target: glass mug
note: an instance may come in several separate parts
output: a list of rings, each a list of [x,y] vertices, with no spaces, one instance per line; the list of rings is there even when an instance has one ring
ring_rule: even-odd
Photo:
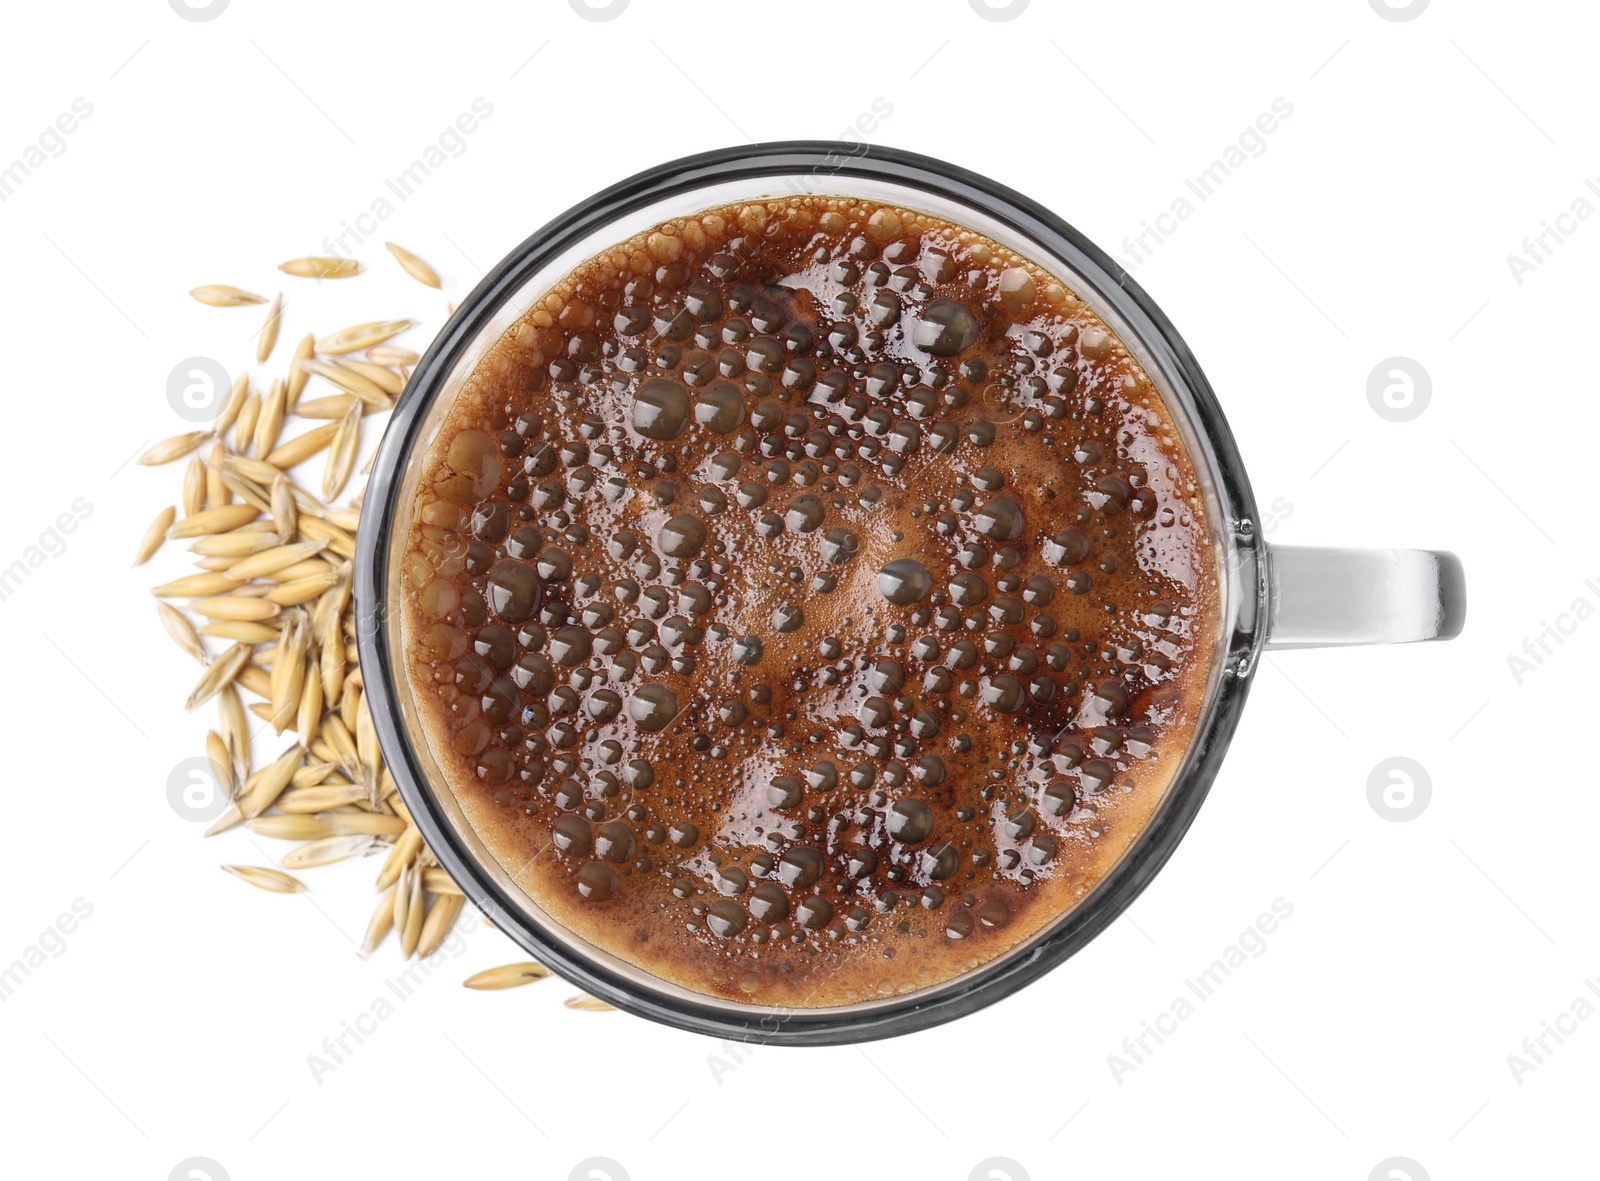
[[[1452,554],[1418,550],[1304,548],[1265,544],[1245,470],[1214,394],[1187,346],[1160,310],[1114,261],[1054,214],[989,179],[934,159],[894,150],[839,142],[804,140],[722,150],[673,161],[624,180],[559,216],[511,251],[465,300],[420,361],[396,407],[373,468],[358,545],[355,592],[365,689],[387,765],[429,847],[471,900],[520,946],[563,977],[618,1008],[681,1028],[725,1038],[792,1044],[850,1043],[927,1028],[992,1003],[1031,982],[1075,953],[1131,904],[1169,857],[1194,818],[1221,764],[1263,650],[1445,639],[1458,635],[1466,615],[1462,569]],[[431,752],[405,675],[399,556],[405,551],[422,454],[480,356],[554,284],[592,255],[662,221],[716,206],[798,194],[851,196],[915,209],[988,236],[1060,279],[1112,329],[1156,385],[1180,431],[1204,487],[1221,576],[1220,626],[1203,710],[1180,766],[1142,833],[1088,895],[1031,938],[962,975],[909,993],[823,1008],[794,1008],[744,1003],[694,992],[637,968],[564,929],[512,880],[471,829]]]

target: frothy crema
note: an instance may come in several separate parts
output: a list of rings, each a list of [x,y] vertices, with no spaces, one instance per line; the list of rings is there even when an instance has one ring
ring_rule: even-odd
[[[467,818],[505,871],[554,922],[635,966],[697,992],[767,1005],[828,1006],[905,993],[952,979],[1028,939],[1073,907],[1106,874],[1145,825],[1179,765],[1200,715],[1216,649],[1219,591],[1215,549],[1194,465],[1157,390],[1109,329],[1057,279],[977,233],[922,213],[846,198],[801,197],[719,208],[662,224],[578,266],[502,336],[477,365],[426,453],[403,566],[406,667],[432,750]]]

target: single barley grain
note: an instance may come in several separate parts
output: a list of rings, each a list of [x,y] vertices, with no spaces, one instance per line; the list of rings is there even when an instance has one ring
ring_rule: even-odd
[[[297,406],[309,374],[300,368],[298,362],[313,357],[315,350],[314,336],[308,332],[298,343],[291,358],[287,380],[288,388],[287,405],[292,412]]]
[[[410,894],[407,905],[406,921],[401,929],[401,944],[402,958],[410,958],[416,949],[421,935],[425,911],[425,901],[422,886],[422,876],[419,869],[413,865],[408,872],[408,882]]]
[[[368,348],[365,355],[368,360],[376,364],[398,368],[413,366],[421,359],[416,352],[396,346],[386,344]]]
[[[274,300],[258,336],[256,354],[257,363],[265,363],[277,342],[282,309],[282,296],[279,292]]]
[[[404,832],[407,823],[398,817],[376,812],[356,811],[349,812],[325,812],[316,814],[318,819],[334,833],[361,834],[378,837],[397,836]]]
[[[261,409],[261,399],[259,393],[252,391],[246,397],[233,426],[234,449],[241,452],[248,449]]]
[[[225,443],[218,440],[213,442],[206,464],[206,487],[205,508],[216,508],[225,505],[231,501],[231,491],[222,479],[222,460],[226,453]]]
[[[377,346],[410,328],[414,322],[407,318],[358,324],[330,334],[317,342],[316,351],[324,355],[337,356]]]
[[[366,854],[379,847],[374,838],[363,834],[340,834],[311,841],[292,850],[280,859],[280,865],[287,869],[302,869],[311,868]]]
[[[416,255],[392,242],[386,242],[386,247],[399,263],[408,275],[427,286],[436,289],[441,287],[440,278],[433,268]]]
[[[215,730],[207,731],[206,744],[207,758],[215,785],[220,789],[225,789],[230,801],[236,793],[238,785],[233,781],[231,758],[224,740]]]
[[[139,463],[146,466],[159,466],[188,455],[210,436],[210,431],[193,431],[170,437],[153,445],[140,456]]]
[[[337,428],[337,423],[329,423],[311,429],[281,444],[266,458],[273,466],[286,471],[317,454],[331,443]]]
[[[203,665],[209,665],[210,659],[192,622],[183,612],[166,602],[157,602],[157,608],[164,629],[179,647],[194,657]]]
[[[281,814],[275,813],[258,817],[250,822],[250,829],[257,834],[268,838],[301,841],[317,840],[333,835],[333,831],[312,815]]]
[[[462,911],[465,900],[461,895],[438,895],[428,909],[416,948],[418,958],[426,958],[438,951],[454,927]]]
[[[203,510],[206,506],[206,465],[198,454],[193,454],[186,465],[181,494],[181,499],[185,516]]]
[[[211,663],[191,693],[186,703],[186,709],[191,710],[209,699],[234,680],[249,658],[253,649],[249,644],[236,643]]]
[[[399,891],[399,885],[392,886],[380,898],[371,918],[359,952],[361,958],[366,958],[382,941],[394,925],[395,911],[395,898]]]
[[[228,575],[243,582],[275,573],[318,554],[327,547],[327,541],[309,541],[285,545],[282,544],[256,552],[233,563],[228,569]]]
[[[522,986],[550,977],[550,971],[535,961],[508,964],[482,971],[471,976],[463,982],[464,987],[480,990],[496,990]]]
[[[134,568],[143,565],[159,549],[176,517],[176,509],[169,505],[156,515],[148,527],[141,541],[133,563]]]
[[[228,397],[224,402],[213,422],[211,432],[214,437],[221,438],[233,424],[238,417],[249,391],[249,379],[247,373],[239,375],[234,381]]]
[[[267,456],[277,444],[284,420],[286,408],[287,386],[280,380],[276,380],[270,386],[267,394],[261,399],[261,409],[258,416],[252,441],[252,447],[257,457]]]
[[[184,576],[152,588],[152,595],[162,598],[188,598],[210,595],[223,595],[238,588],[243,580],[229,576],[225,571],[207,571]]]
[[[260,889],[277,893],[296,893],[305,891],[304,885],[291,875],[270,868],[254,866],[224,865],[223,870]]]
[[[335,766],[332,762],[319,762],[307,763],[297,770],[291,780],[291,787],[298,790],[323,784],[329,777]]]
[[[190,295],[198,301],[210,306],[229,307],[265,303],[264,298],[236,287],[225,285],[204,285],[191,290]]]
[[[351,277],[360,273],[362,268],[358,260],[324,256],[309,256],[290,260],[280,264],[279,270],[293,276],[320,279],[329,279]]]
[[[168,530],[169,539],[182,539],[229,532],[255,519],[261,510],[253,506],[229,504],[189,515]]]
[[[348,481],[354,466],[360,439],[360,425],[362,414],[360,403],[353,403],[344,417],[339,422],[335,437],[329,449],[322,484],[322,495],[324,500],[332,500],[343,488]]]
[[[231,564],[238,559],[273,548],[280,544],[275,534],[261,531],[259,527],[263,522],[253,520],[238,529],[227,533],[207,535],[194,541],[189,548],[194,552],[207,557],[221,557]]]
[[[210,619],[248,621],[260,621],[275,618],[282,612],[279,604],[259,598],[236,595],[213,595],[192,600],[191,609]]]
[[[309,787],[296,789],[291,792],[286,792],[277,800],[277,805],[283,812],[302,814],[319,814],[333,808],[365,801],[367,797],[365,789],[357,784],[329,781]]]
[[[287,787],[303,756],[303,751],[297,746],[291,746],[283,755],[247,780],[239,802],[245,818],[252,819],[260,815],[275,802]]]
[[[278,631],[269,624],[238,620],[217,620],[204,625],[199,629],[200,635],[248,643],[252,645],[276,642]]]

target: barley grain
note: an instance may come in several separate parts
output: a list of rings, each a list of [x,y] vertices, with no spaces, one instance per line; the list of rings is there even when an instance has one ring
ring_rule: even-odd
[[[318,762],[307,763],[297,770],[291,780],[291,788],[300,789],[321,785],[334,769],[335,764],[331,762]]]
[[[460,895],[464,893],[444,869],[435,867],[424,869],[424,889],[430,893],[439,894],[453,894]]]
[[[551,974],[548,969],[534,961],[507,964],[479,972],[463,981],[463,987],[479,990],[497,990],[521,986],[548,978]]]
[[[315,455],[331,443],[337,428],[337,423],[329,423],[311,429],[279,445],[265,460],[282,471],[287,471]]]
[[[353,403],[362,406],[364,415],[379,412],[379,407],[366,403],[349,394],[338,394],[302,401],[295,412],[302,418],[317,420],[337,420],[342,419]]]
[[[278,637],[278,630],[264,623],[235,620],[218,620],[202,625],[199,630],[200,635],[252,644],[275,643]]]
[[[376,364],[401,368],[415,365],[421,358],[416,352],[396,346],[386,344],[368,348],[365,355],[366,359]]]
[[[307,746],[316,739],[320,727],[324,704],[321,679],[308,668],[303,672],[303,681],[295,723],[297,737],[303,746]]]
[[[333,363],[312,359],[296,362],[300,367],[315,375],[323,378],[342,390],[380,409],[391,409],[392,401],[382,388],[361,374]]]
[[[327,540],[331,551],[345,558],[355,558],[355,542],[353,536],[327,521],[321,519],[312,521],[302,521],[300,531],[306,538]]]
[[[275,618],[281,613],[281,605],[259,598],[236,595],[214,595],[195,599],[191,603],[191,609],[210,619],[246,621],[260,621]]]
[[[257,392],[253,391],[247,394],[233,425],[233,439],[235,450],[242,452],[248,449],[261,408],[261,398]]]
[[[263,596],[268,602],[286,607],[302,605],[316,598],[339,582],[341,575],[337,570],[308,576],[283,583]]]
[[[205,571],[200,573],[185,575],[151,589],[151,594],[159,598],[187,598],[210,595],[223,595],[235,590],[240,586],[243,580],[231,577],[224,571]]]
[[[287,869],[302,869],[311,868],[358,856],[363,856],[379,846],[373,838],[362,834],[340,834],[311,841],[292,850],[280,859],[280,865]]]
[[[316,352],[325,355],[336,356],[371,348],[410,328],[414,322],[408,319],[394,319],[359,324],[337,331],[319,340],[316,345]]]
[[[262,297],[236,287],[220,285],[204,285],[191,290],[190,295],[198,301],[210,306],[225,307],[241,306],[265,303]]]
[[[391,397],[396,397],[403,392],[405,382],[393,369],[370,362],[347,358],[338,361],[341,367],[367,379]]]
[[[206,487],[205,508],[221,507],[231,502],[232,496],[221,476],[221,464],[226,452],[225,444],[219,439],[213,443],[206,463]]]
[[[228,398],[224,402],[212,424],[211,432],[214,437],[221,438],[237,419],[249,391],[249,378],[247,373],[242,373],[233,381]]]
[[[242,581],[265,576],[281,571],[318,554],[328,546],[324,539],[271,547],[254,553],[233,563],[228,569],[229,576]]]
[[[376,883],[379,890],[384,889],[398,879],[402,870],[410,864],[422,847],[421,831],[412,825],[400,836],[381,870]]]
[[[233,779],[241,784],[249,777],[251,762],[251,743],[250,730],[242,700],[235,686],[229,685],[223,688],[218,695],[220,731],[228,745],[233,763]]]
[[[303,814],[319,814],[334,808],[366,800],[366,791],[358,784],[334,782],[326,782],[285,792],[277,801],[277,806],[286,813]]]
[[[301,841],[317,840],[333,835],[333,831],[312,815],[284,814],[272,814],[258,817],[250,822],[250,829],[257,834],[268,838]]]
[[[221,815],[206,829],[203,835],[209,838],[236,826],[245,819],[243,812],[238,802],[234,801],[228,805]]]
[[[421,873],[414,865],[408,872],[408,882],[410,894],[408,901],[405,922],[401,928],[402,933],[401,942],[402,958],[410,958],[417,946],[421,935],[425,912]]]
[[[386,247],[399,263],[408,275],[427,286],[438,290],[441,285],[440,278],[433,268],[418,256],[392,242],[385,242]]]
[[[292,746],[275,761],[256,773],[248,779],[238,802],[246,818],[252,819],[266,811],[286,789],[305,754],[299,746]]]
[[[305,891],[304,885],[292,876],[277,870],[264,867],[232,865],[223,865],[223,870],[263,890],[278,893],[296,893]]]
[[[210,659],[193,624],[185,614],[167,602],[157,602],[157,609],[164,629],[179,647],[194,657],[203,665],[209,665]]]
[[[261,511],[254,506],[229,504],[216,508],[205,509],[184,518],[169,529],[167,535],[169,539],[184,539],[229,532],[255,519]]]
[[[460,916],[465,900],[461,895],[442,895],[436,896],[426,915],[416,947],[417,957],[425,959],[437,952],[451,932]]]
[[[614,1007],[594,997],[581,993],[567,998],[563,1003],[566,1008],[574,1010],[596,1012],[615,1011]]]
[[[240,500],[260,512],[270,512],[269,492],[256,483],[224,468],[219,471],[219,478],[230,491],[239,496]]]
[[[210,766],[214,784],[220,789],[225,790],[230,802],[236,793],[237,785],[233,780],[231,758],[224,739],[215,731],[207,731],[206,744],[207,759]]]
[[[271,694],[269,673],[261,665],[252,663],[246,666],[241,672],[238,679],[240,685],[255,695],[264,699],[270,699]]]
[[[322,484],[322,495],[325,502],[334,499],[348,481],[353,468],[360,440],[360,422],[362,414],[359,404],[353,404],[339,422],[335,437],[329,449]]]
[[[325,256],[310,256],[302,258],[292,259],[280,264],[279,271],[293,276],[320,279],[330,279],[350,277],[360,273],[362,268],[358,260]]]
[[[269,487],[276,477],[284,473],[263,459],[225,453],[219,460],[222,468],[229,473],[265,488]]]
[[[282,545],[289,544],[298,530],[298,506],[291,490],[287,476],[280,471],[272,480],[269,498],[269,506],[278,542]]]
[[[255,427],[252,444],[256,457],[268,456],[277,444],[285,418],[287,388],[284,382],[277,380],[270,385],[267,395],[261,399],[261,408]]]
[[[192,710],[210,698],[233,681],[248,660],[253,650],[251,645],[236,643],[209,665],[187,700],[185,709]]]
[[[185,470],[181,494],[181,500],[185,515],[190,515],[204,509],[206,505],[206,465],[199,455],[191,455]]]
[[[176,509],[169,505],[157,514],[145,531],[132,566],[137,567],[143,564],[159,549],[176,517]]]
[[[282,296],[280,292],[273,301],[266,320],[261,329],[257,340],[256,358],[258,363],[264,363],[272,351],[277,341],[282,308]]]
[[[399,836],[406,830],[406,822],[398,817],[358,810],[353,812],[321,812],[316,817],[334,833],[363,834],[374,836]]]
[[[290,361],[287,382],[288,390],[286,404],[291,411],[295,411],[309,375],[299,367],[299,362],[314,356],[315,348],[314,336],[308,332],[297,344]]]
[[[395,909],[395,898],[400,888],[396,884],[381,896],[370,920],[358,954],[364,959],[379,945],[394,925]]]
[[[145,466],[159,466],[188,455],[210,436],[209,431],[190,431],[168,438],[149,447],[140,457],[138,462]]]

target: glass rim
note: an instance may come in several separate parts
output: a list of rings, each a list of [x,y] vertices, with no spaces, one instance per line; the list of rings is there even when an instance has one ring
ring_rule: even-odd
[[[1168,319],[1117,263],[1062,219],[1019,193],[955,165],[900,150],[835,141],[792,141],[719,150],[670,161],[613,185],[559,215],[513,249],[466,297],[416,366],[394,410],[374,462],[358,535],[354,585],[358,646],[369,704],[387,766],[429,847],[471,901],[521,946],[568,980],[614,1006],[680,1028],[720,1037],[794,1044],[833,1044],[892,1036],[936,1025],[993,1003],[1037,979],[1080,950],[1133,902],[1170,857],[1210,789],[1243,707],[1264,635],[1267,571],[1257,531],[1255,501],[1232,434],[1199,364]],[[442,796],[455,794],[446,783],[436,791],[425,736],[408,724],[409,680],[396,650],[401,622],[393,600],[395,538],[410,525],[405,478],[445,395],[505,325],[507,312],[543,278],[535,298],[572,268],[565,258],[580,246],[590,254],[629,235],[615,226],[668,201],[736,184],[800,180],[806,193],[868,196],[852,184],[899,189],[959,207],[949,220],[993,237],[988,224],[1009,232],[1001,240],[1068,283],[1139,359],[1177,421],[1206,491],[1222,591],[1218,634],[1207,695],[1192,739],[1146,825],[1090,892],[1034,935],[963,974],[907,993],[823,1008],[747,1004],[689,990],[629,964],[531,911],[536,905],[483,850],[474,853]],[[646,226],[679,213],[652,215]],[[726,203],[712,197],[697,209]]]

